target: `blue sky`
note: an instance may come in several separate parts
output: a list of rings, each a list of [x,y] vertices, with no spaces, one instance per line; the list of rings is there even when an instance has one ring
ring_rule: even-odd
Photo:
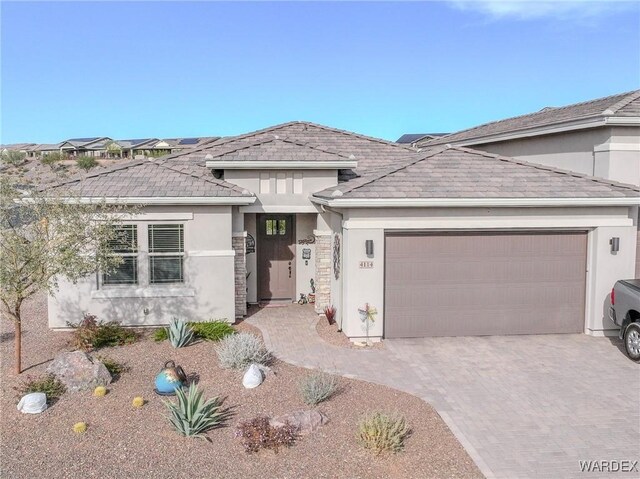
[[[488,121],[535,111],[545,106],[567,104],[640,88],[640,7],[638,3],[578,1],[537,2],[478,0],[470,1],[390,3],[341,2],[303,3],[138,2],[107,3],[89,2],[1,3],[1,142],[57,142],[70,137],[103,135],[118,138],[224,135],[236,134],[291,120],[307,120],[394,140],[402,133],[453,131]]]

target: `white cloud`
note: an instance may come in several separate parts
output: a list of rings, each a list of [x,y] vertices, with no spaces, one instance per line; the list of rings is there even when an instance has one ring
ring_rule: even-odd
[[[534,19],[546,17],[567,18],[587,18],[614,12],[637,8],[637,3],[633,1],[610,0],[606,1],[598,0],[557,0],[553,1],[543,0],[447,0],[457,8],[463,10],[475,10],[497,19],[507,18],[528,19]]]

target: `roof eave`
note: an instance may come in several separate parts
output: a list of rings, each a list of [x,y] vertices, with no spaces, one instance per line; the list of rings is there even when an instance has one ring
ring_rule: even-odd
[[[110,204],[135,205],[237,205],[244,206],[253,204],[256,200],[256,196],[228,197],[151,197],[126,197],[85,197],[65,198],[64,201],[68,203],[93,204],[99,204],[103,203]]]
[[[411,208],[418,207],[537,207],[588,206],[631,206],[640,205],[640,197],[588,198],[462,198],[327,198],[311,196],[311,201],[317,204],[338,208],[375,208],[388,207],[392,208],[407,207]]]
[[[225,161],[209,160],[205,162],[207,168],[220,169],[295,169],[353,169],[357,168],[357,161],[266,161]]]

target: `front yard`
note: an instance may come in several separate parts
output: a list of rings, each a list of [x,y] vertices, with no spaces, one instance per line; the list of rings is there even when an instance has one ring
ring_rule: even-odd
[[[276,375],[267,375],[264,383],[255,389],[243,389],[241,372],[220,368],[213,343],[200,341],[181,349],[174,349],[169,342],[154,343],[149,333],[133,345],[105,348],[96,353],[127,364],[131,369],[108,387],[108,395],[95,398],[90,391],[64,394],[51,408],[38,415],[21,414],[16,408],[17,398],[14,388],[29,376],[40,376],[57,352],[68,349],[69,333],[53,333],[46,328],[46,300],[40,298],[27,305],[24,323],[24,366],[29,369],[17,379],[12,372],[13,345],[12,326],[7,320],[2,324],[0,348],[2,364],[0,476],[13,478],[56,477],[239,477],[415,478],[438,477],[482,477],[476,466],[434,410],[420,399],[379,385],[341,378],[341,392],[316,407],[330,419],[328,423],[312,434],[299,438],[291,448],[247,454],[234,435],[237,424],[260,415],[274,416],[311,408],[302,401],[298,384],[310,371],[277,361],[272,367]],[[208,441],[183,437],[174,430],[165,417],[167,409],[153,392],[153,378],[169,358],[181,365],[188,374],[195,374],[206,397],[222,396],[233,414],[224,427],[207,431]],[[376,411],[404,415],[412,431],[400,453],[376,456],[361,446],[356,437],[357,424],[364,414]],[[84,434],[75,434],[71,429],[76,422],[87,422],[88,428]],[[132,398],[142,395],[148,402],[141,408],[133,408]],[[237,328],[259,333],[250,326],[241,323]]]

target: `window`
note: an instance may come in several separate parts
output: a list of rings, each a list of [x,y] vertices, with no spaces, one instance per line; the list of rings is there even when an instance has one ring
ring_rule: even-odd
[[[266,236],[281,235],[286,235],[286,220],[279,220],[268,219],[266,222]]]
[[[108,273],[103,273],[102,278],[103,285],[130,284],[137,284],[138,280],[138,260],[137,256],[138,250],[137,229],[137,225],[125,225],[116,228],[116,236],[109,244],[112,254],[122,257],[123,262]]]
[[[183,272],[184,246],[184,229],[182,224],[160,224],[158,225],[149,225],[148,229],[149,249],[149,271],[151,284],[166,283],[178,283],[184,281]]]

